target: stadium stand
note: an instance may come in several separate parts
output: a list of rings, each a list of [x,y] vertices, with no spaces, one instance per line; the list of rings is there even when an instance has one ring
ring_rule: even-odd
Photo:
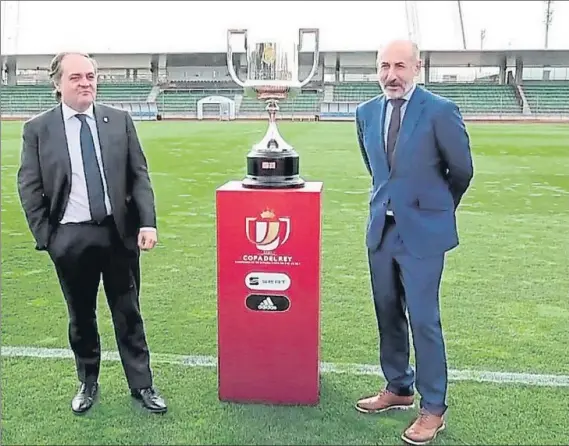
[[[515,88],[513,85],[487,84],[481,83],[466,84],[458,83],[454,84],[436,83],[427,85],[427,88],[434,93],[453,100],[460,108],[465,115],[476,114],[501,115],[518,114],[522,112],[522,107],[515,94]]]
[[[426,85],[426,88],[435,93],[453,100],[465,114],[514,114],[522,112],[522,107],[515,94],[515,87],[511,85],[506,85],[482,83],[431,83]],[[358,83],[340,83],[334,87],[334,102],[361,102],[381,93],[378,83],[366,82]]]
[[[222,66],[223,54],[199,55],[199,66],[158,66],[154,56],[133,55],[131,62],[128,55],[123,55],[125,69],[119,69],[113,55],[99,55],[98,60],[102,75],[98,90],[98,101],[129,110],[136,119],[167,119],[172,118],[195,119],[222,119],[223,104],[230,104],[231,118],[266,118],[265,103],[245,96],[242,91],[230,78]],[[567,73],[556,80],[536,80],[535,74],[524,78],[523,54],[516,61],[515,73],[506,66],[497,67],[500,73],[468,81],[453,79],[433,79],[428,72],[438,64],[436,51],[425,56],[434,58],[422,74],[421,84],[431,91],[455,101],[466,118],[497,119],[560,118],[569,121],[569,50],[544,54],[530,51],[526,53],[532,67],[541,64],[539,57],[548,57],[547,64],[551,64],[552,58],[560,58],[553,65]],[[355,108],[358,104],[379,94],[380,90],[375,74],[375,54],[351,53],[347,55],[348,66],[342,69],[341,56],[334,53],[332,59],[323,53],[323,60],[328,60],[323,72],[322,68],[298,97],[280,101],[280,119],[353,119]],[[55,104],[52,88],[45,80],[45,68],[37,58],[26,62],[27,66],[38,66],[36,85],[29,70],[16,70],[18,58],[27,56],[10,56],[4,60],[3,81],[0,90],[0,112],[4,118],[28,118]],[[440,63],[446,67],[450,58],[460,67],[475,67],[483,52],[473,54],[459,51],[452,54],[440,53]],[[549,78],[551,71],[543,61],[543,79]],[[178,64],[182,60],[193,60],[189,54],[187,59],[178,54]],[[52,56],[40,56],[48,62]],[[205,60],[211,56],[211,67]],[[105,68],[105,60],[113,68]],[[180,73],[188,74],[183,80]]]
[[[43,84],[3,85],[0,89],[1,106],[0,111],[3,115],[8,115],[25,116],[38,113],[56,104],[52,87],[48,84]],[[152,88],[152,84],[132,82],[132,83],[121,82],[119,83],[101,83],[98,87],[98,100],[105,103],[130,102],[145,102]]]
[[[160,92],[156,100],[158,107],[159,113],[165,116],[171,114],[182,117],[186,115],[191,116],[197,114],[197,104],[199,100],[212,95],[219,96],[223,96],[234,99],[235,95],[240,93],[240,90],[222,89],[192,89],[169,87]]]
[[[311,90],[301,92],[301,94],[294,98],[279,102],[280,113],[291,115],[299,114],[300,115],[316,115],[320,108],[320,103],[322,95],[319,92]],[[264,113],[265,109],[265,104],[253,98],[243,97],[243,100],[239,109],[240,114],[244,116],[251,115],[258,115]]]
[[[223,96],[235,101],[238,114],[242,117],[257,116],[265,113],[265,108],[264,103],[248,97],[244,96],[242,90],[238,88],[214,89],[207,88],[199,89],[183,87],[179,88],[169,86],[161,91],[157,98],[157,103],[159,111],[164,116],[172,115],[192,117],[197,111],[197,105],[200,100],[209,96]],[[295,113],[316,115],[318,113],[321,96],[317,91],[311,90],[307,90],[302,92],[298,97],[280,102],[279,106],[281,113],[293,114]]]
[[[428,90],[455,101],[465,115],[514,115],[522,113],[522,105],[515,92],[516,86],[493,84],[432,83],[425,86]],[[210,90],[161,89],[155,101],[159,113],[163,116],[175,115],[179,117],[191,118],[197,111],[197,104],[200,99],[213,95],[226,96],[240,104],[236,111],[241,117],[256,116],[264,113],[264,104],[252,98],[243,97],[240,89]],[[45,83],[36,85],[4,85],[0,90],[0,111],[3,116],[28,116],[38,113],[55,104],[51,87]],[[554,114],[569,114],[569,82],[563,83],[532,82],[521,86],[532,113],[539,115]],[[121,83],[116,84],[104,83],[99,85],[98,100],[105,103],[132,102],[146,102],[153,85]],[[333,85],[333,102],[342,102],[357,103],[369,99],[380,93],[379,85],[371,82],[350,82]],[[280,102],[281,113],[290,115],[299,114],[309,114],[318,115],[324,94],[319,91],[309,90],[303,92],[296,98]]]
[[[98,99],[103,102],[126,101],[131,102],[146,101],[152,89],[153,85],[147,82],[121,82],[119,83],[101,83],[98,87]]]
[[[522,87],[532,113],[539,115],[556,114],[569,114],[569,82],[560,82],[562,81],[553,82],[525,81]]]
[[[36,114],[50,107],[56,103],[50,86],[45,84],[33,85],[27,85],[3,85],[0,89],[0,113],[4,116],[22,117]]]
[[[333,96],[333,102],[359,102],[367,100],[379,94],[380,90],[378,83],[366,82],[346,82],[334,85]]]

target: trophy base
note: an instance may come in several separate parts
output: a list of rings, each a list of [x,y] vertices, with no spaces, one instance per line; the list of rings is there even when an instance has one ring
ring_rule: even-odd
[[[287,177],[279,177],[281,178],[273,177],[268,178],[266,177],[254,177],[248,176],[242,180],[242,187],[249,189],[294,189],[303,188],[305,185],[305,181],[301,178],[299,176],[286,178]]]
[[[243,187],[253,189],[283,189],[300,188],[304,187],[305,181],[299,175],[299,155],[294,151],[264,153],[253,150],[247,157],[247,173],[246,178],[242,180]]]

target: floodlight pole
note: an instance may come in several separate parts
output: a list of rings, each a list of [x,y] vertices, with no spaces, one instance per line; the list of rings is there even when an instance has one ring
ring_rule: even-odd
[[[461,3],[461,1],[457,0],[458,11],[461,29],[463,44],[463,49],[466,50],[467,48],[465,32],[463,17]]]
[[[419,20],[416,1],[405,1],[405,9],[406,19],[408,34],[409,39],[415,42],[419,46],[421,46],[421,36],[419,26]]]
[[[551,8],[553,1],[549,0],[544,1],[546,5],[545,26],[545,37],[544,48],[546,49],[548,48],[548,44],[549,30],[552,20],[553,14],[552,8]]]

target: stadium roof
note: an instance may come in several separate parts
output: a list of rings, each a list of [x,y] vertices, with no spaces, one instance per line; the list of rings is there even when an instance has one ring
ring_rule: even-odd
[[[508,65],[513,64],[517,57],[521,57],[525,67],[532,66],[538,66],[565,67],[569,66],[569,49],[565,50],[513,50],[510,49],[501,51],[494,50],[486,51],[474,50],[452,51],[439,50],[435,51],[422,51],[423,54],[429,53],[431,66],[450,66],[454,67],[483,66],[500,66],[505,55],[508,59]]]
[[[421,50],[423,60],[428,53],[430,60],[430,67],[497,67],[501,65],[504,57],[506,57],[508,66],[513,66],[517,57],[522,57],[524,67],[569,67],[569,49],[565,50],[515,50],[510,49],[502,51],[492,50]],[[216,55],[224,60],[225,52],[203,52],[177,52],[161,53],[168,55],[194,55],[199,54],[212,56]],[[152,57],[155,53],[146,52],[142,53],[125,53],[102,52],[91,54],[95,56],[107,54],[124,57],[133,56],[145,56]],[[13,57],[20,58],[53,56],[53,54],[26,54]],[[353,54],[357,51],[329,51],[321,51],[322,54],[327,53]],[[376,51],[363,51],[361,53],[373,54],[375,58]]]

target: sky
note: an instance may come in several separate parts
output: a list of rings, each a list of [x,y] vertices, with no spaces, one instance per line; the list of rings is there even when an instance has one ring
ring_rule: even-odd
[[[457,1],[427,1],[423,2],[387,1],[264,1],[260,2],[246,1],[161,1],[84,1],[78,2],[48,1],[2,1],[1,18],[1,54],[51,54],[66,50],[77,50],[94,53],[109,52],[165,52],[226,51],[226,33],[228,28],[246,28],[251,31],[288,38],[293,42],[297,41],[298,27],[317,27],[320,31],[320,49],[324,51],[345,50],[376,50],[383,43],[391,39],[409,36],[406,15],[406,4],[415,6],[418,25],[415,29],[419,46],[423,50],[462,49],[463,45],[458,10]],[[468,49],[481,49],[481,30],[485,29],[484,49],[544,49],[545,1],[510,2],[504,1],[461,1]],[[548,48],[553,49],[569,49],[569,1],[554,1]]]

